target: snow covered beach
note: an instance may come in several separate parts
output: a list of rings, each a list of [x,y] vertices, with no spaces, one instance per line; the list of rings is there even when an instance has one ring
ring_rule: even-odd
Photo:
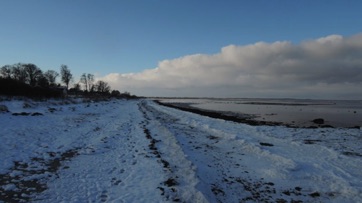
[[[362,133],[361,129],[329,128],[308,129],[302,128],[289,128],[281,126],[253,126],[203,116],[159,105],[151,100],[112,100],[96,103],[71,103],[65,104],[60,101],[41,102],[27,101],[2,101],[0,104],[6,106],[10,112],[0,113],[0,152],[1,156],[0,177],[0,201],[71,202],[236,202],[362,202]]]

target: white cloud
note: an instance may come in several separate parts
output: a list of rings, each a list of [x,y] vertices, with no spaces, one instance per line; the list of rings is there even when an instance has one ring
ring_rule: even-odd
[[[244,46],[230,45],[222,48],[220,52],[213,55],[199,54],[186,56],[175,59],[160,61],[157,68],[145,70],[143,72],[126,74],[112,73],[101,78],[109,83],[114,89],[125,90],[138,95],[153,96],[203,96],[226,97],[299,97],[322,98],[357,98],[362,99],[362,45],[362,34],[346,38],[338,35],[332,35],[314,40],[306,41],[296,45],[286,41],[270,43],[260,42]]]

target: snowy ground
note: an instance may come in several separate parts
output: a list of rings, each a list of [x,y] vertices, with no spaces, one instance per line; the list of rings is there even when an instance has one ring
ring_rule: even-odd
[[[131,101],[113,100],[99,103],[76,103],[64,104],[60,101],[39,102],[27,101],[1,101],[0,105],[6,105],[10,112],[0,114],[0,162],[0,201],[71,202],[268,202],[362,202],[362,129],[305,129],[263,126],[250,126],[202,116],[158,105],[148,100]]]

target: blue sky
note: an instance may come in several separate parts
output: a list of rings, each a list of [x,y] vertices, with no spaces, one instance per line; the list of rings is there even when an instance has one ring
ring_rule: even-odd
[[[230,45],[244,46],[256,43],[261,41],[271,43],[278,41],[288,41],[295,44],[335,34],[347,37],[360,33],[362,28],[362,1],[306,0],[257,0],[253,1],[179,0],[66,0],[62,1],[48,0],[0,0],[0,23],[1,27],[0,36],[0,65],[21,63],[34,63],[44,70],[51,69],[59,70],[61,64],[67,64],[76,77],[85,72],[105,76],[112,73],[137,73],[158,67],[160,62],[194,54],[217,54],[224,47]]]

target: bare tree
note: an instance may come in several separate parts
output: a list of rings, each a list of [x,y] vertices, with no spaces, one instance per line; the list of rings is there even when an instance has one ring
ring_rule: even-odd
[[[92,88],[94,81],[94,75],[92,74],[88,74],[84,73],[81,75],[80,82],[81,83],[83,83],[85,87],[86,92],[87,91],[91,91],[92,89]]]
[[[81,77],[80,82],[84,84],[86,92],[87,91],[91,91],[92,89],[92,88],[94,81],[94,76],[93,74],[89,74],[83,73]]]
[[[37,82],[37,81],[42,75],[42,71],[36,65],[29,63],[31,64],[24,64],[24,71],[25,71],[27,75],[27,79],[28,83],[32,86],[35,86]]]
[[[81,83],[83,83],[85,87],[85,89],[88,93],[88,79],[86,73],[84,73],[81,75],[80,82]]]
[[[53,70],[49,70],[47,71],[43,74],[44,76],[48,81],[51,86],[55,86],[56,82],[56,79],[59,75],[59,73]]]
[[[25,83],[27,78],[27,74],[25,70],[24,69],[24,64],[18,63],[13,65],[12,66],[12,71],[11,69],[12,78],[20,82]]]
[[[101,80],[99,80],[98,82],[97,80],[96,86],[95,84],[97,92],[102,93],[109,93],[110,89],[110,87],[107,82],[105,82]]]
[[[90,92],[92,89],[92,88],[94,81],[94,75],[92,74],[87,74],[88,89]]]
[[[45,74],[43,74],[37,78],[36,84],[39,86],[48,88],[50,84],[48,79],[43,75]]]
[[[10,65],[6,65],[2,67],[1,66],[0,73],[1,74],[3,78],[9,78],[7,79],[11,78],[11,67]]]
[[[66,65],[61,65],[61,78],[62,82],[64,82],[68,90],[69,84],[73,76],[72,75],[70,71]]]

